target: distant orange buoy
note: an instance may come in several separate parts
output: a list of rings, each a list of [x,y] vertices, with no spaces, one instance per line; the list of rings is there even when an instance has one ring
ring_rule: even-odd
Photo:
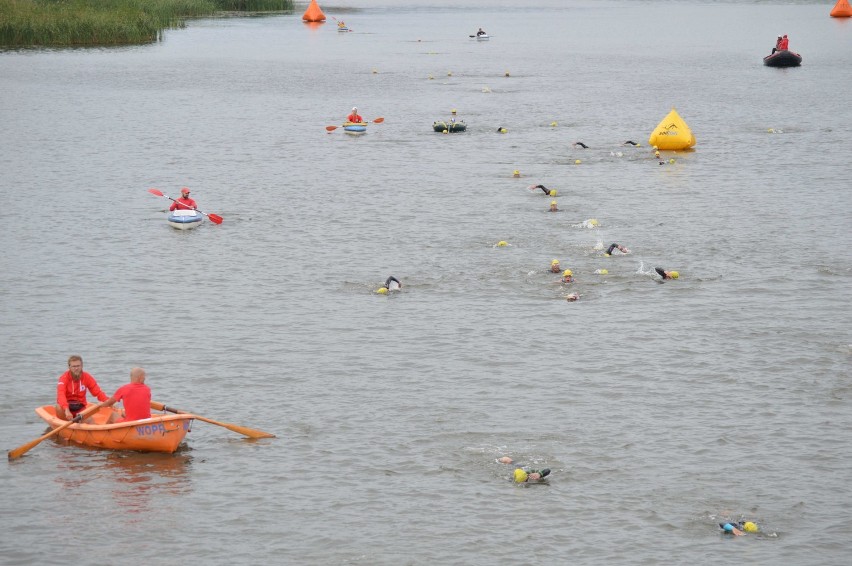
[[[311,0],[310,4],[304,14],[302,19],[307,22],[318,22],[325,21],[326,17],[318,5],[316,0]]]
[[[836,4],[830,13],[830,17],[852,17],[852,6],[850,6],[849,0],[838,0]]]

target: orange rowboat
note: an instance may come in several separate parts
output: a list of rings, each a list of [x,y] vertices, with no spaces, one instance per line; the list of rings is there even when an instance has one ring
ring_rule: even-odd
[[[92,424],[76,423],[69,426],[57,434],[66,442],[94,448],[105,449],[171,453],[175,451],[191,428],[191,424],[195,416],[188,414],[154,414],[148,419],[110,424],[104,424],[114,410],[110,407],[100,409],[91,415]],[[44,420],[53,430],[68,422],[56,417],[54,405],[47,405],[35,409],[36,414]]]

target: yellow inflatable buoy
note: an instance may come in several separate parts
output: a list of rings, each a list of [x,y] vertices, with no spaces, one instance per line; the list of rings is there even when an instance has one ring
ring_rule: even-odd
[[[649,138],[649,144],[654,145],[654,149],[675,150],[680,150],[687,149],[694,146],[696,142],[695,137],[689,127],[675,109],[673,108],[656,127]]]

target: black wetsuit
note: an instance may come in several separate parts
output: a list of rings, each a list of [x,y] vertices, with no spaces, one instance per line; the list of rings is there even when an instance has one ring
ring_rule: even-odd
[[[638,146],[639,144],[630,140],[626,141],[625,141],[623,145],[629,145],[627,144],[634,146]]]
[[[611,255],[614,249],[618,248],[620,246],[616,243],[612,243],[609,247],[606,252],[607,255]]]
[[[666,271],[659,267],[656,267],[655,270],[663,279],[667,279],[666,273],[664,272]]]
[[[579,146],[587,150],[588,146],[582,142],[578,142],[580,141],[574,143],[575,146]]]
[[[393,276],[389,276],[391,277],[388,277],[384,285],[384,287],[390,289],[390,283],[392,282],[396,282],[401,289],[401,285],[400,281]]]
[[[550,190],[548,189],[543,185],[539,184],[534,187],[535,188],[543,190],[545,194],[549,196],[550,194]]]

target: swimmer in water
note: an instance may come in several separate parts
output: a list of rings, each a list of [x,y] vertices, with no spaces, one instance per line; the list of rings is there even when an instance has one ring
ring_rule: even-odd
[[[398,290],[402,288],[401,282],[393,276],[389,276],[384,284],[384,288],[391,290]]]
[[[665,280],[670,279],[679,279],[679,271],[666,271],[659,267],[655,267],[655,271]]]
[[[556,194],[556,189],[553,190],[547,189],[544,185],[540,184],[539,185],[535,185],[528,188],[531,190],[540,189],[548,196],[555,196]]]
[[[577,147],[578,146],[584,149],[587,149],[588,147],[587,145],[582,142],[578,141],[573,144],[573,147]]]
[[[551,263],[550,270],[553,273],[560,273],[561,271],[560,265],[558,260],[557,259],[553,259]]]
[[[402,285],[394,276],[388,277],[383,286],[377,289],[375,293],[386,295],[390,291],[397,291],[401,289]]]
[[[576,301],[580,298],[578,293],[572,293],[570,294],[564,296],[566,297],[564,297],[567,301],[572,302]]]
[[[562,283],[570,283],[574,282],[573,274],[571,270],[569,269],[565,269],[562,275]]]
[[[513,480],[517,483],[526,483],[532,481],[538,481],[546,477],[550,474],[551,470],[546,468],[539,470],[526,467],[517,467],[513,473]],[[505,464],[511,464],[515,461],[509,456],[505,456],[497,459],[497,462]]]
[[[617,249],[624,254],[629,254],[630,250],[625,247],[621,245],[616,243],[612,243],[606,251],[605,254],[607,256],[611,256],[614,250]]]
[[[516,468],[513,473],[513,479],[515,483],[524,483],[540,481],[550,474],[550,469],[547,468],[540,470],[524,468]]]
[[[550,204],[549,212],[559,212],[556,199],[555,201],[554,199]]]
[[[621,145],[630,145],[636,147],[641,145],[631,140],[627,140]]]

